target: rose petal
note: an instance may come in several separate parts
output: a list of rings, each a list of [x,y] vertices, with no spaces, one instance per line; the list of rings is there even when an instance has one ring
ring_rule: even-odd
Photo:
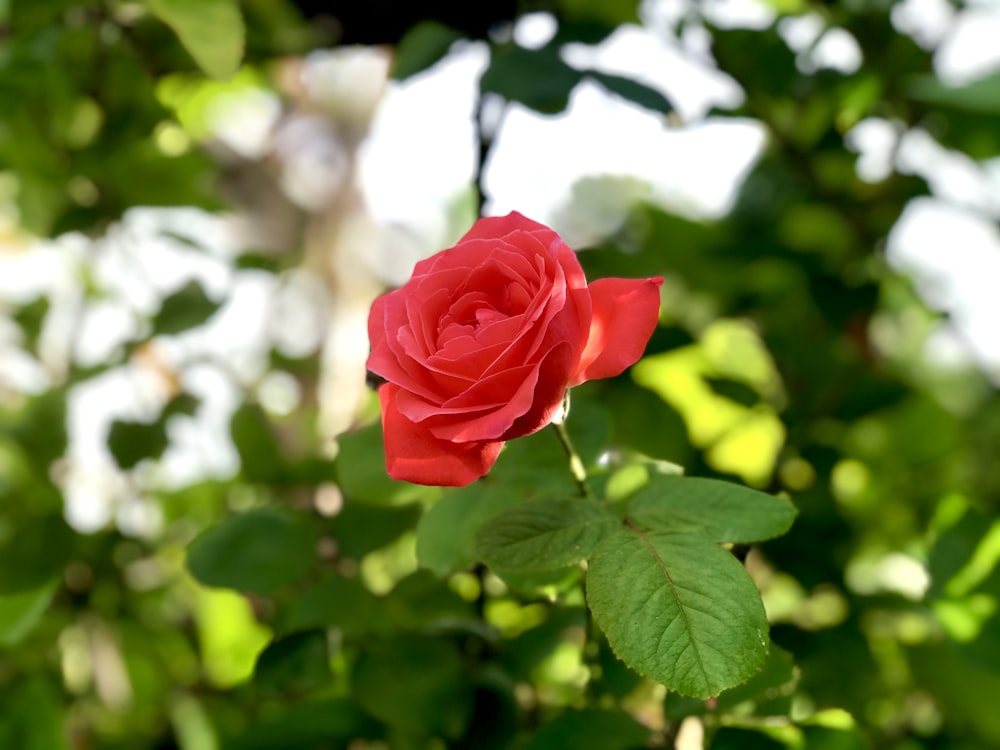
[[[387,472],[394,479],[432,486],[465,486],[485,475],[496,460],[503,445],[503,441],[486,441],[460,444],[436,438],[425,429],[407,419],[396,408],[396,399],[399,389],[390,383],[379,388],[385,446]]]
[[[405,392],[401,393],[397,401],[398,408],[408,419],[420,423],[438,438],[456,442],[497,439],[532,407],[535,387],[539,372],[539,364],[534,364],[512,369],[476,383],[464,393],[440,405],[430,404]]]
[[[460,243],[472,239],[484,239],[494,241],[498,238],[518,230],[538,233],[547,235],[558,236],[554,231],[539,223],[527,218],[518,212],[514,211],[505,216],[499,217],[486,217],[479,220],[472,227],[461,239]]]
[[[531,434],[541,429],[550,423],[554,414],[560,409],[566,392],[569,374],[575,358],[574,348],[567,342],[563,342],[552,349],[541,364],[531,407],[527,412],[517,419],[503,435],[504,440]]]
[[[659,287],[663,282],[661,277],[637,280],[613,278],[598,279],[589,285],[593,311],[589,337],[578,366],[577,373],[569,385],[576,385],[588,380],[617,376],[640,358],[657,324],[660,304]]]

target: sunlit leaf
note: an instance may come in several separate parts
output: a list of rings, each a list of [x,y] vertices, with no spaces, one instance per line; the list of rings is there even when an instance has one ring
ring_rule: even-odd
[[[202,70],[216,78],[228,78],[236,72],[243,57],[245,32],[243,20],[238,3],[234,0],[145,0],[146,4],[160,19],[174,30],[183,45]]]
[[[620,523],[620,519],[596,501],[584,498],[531,501],[503,512],[482,526],[476,536],[476,553],[490,566],[513,572],[545,571],[567,567],[586,558],[605,533]]]
[[[715,542],[747,543],[765,540],[783,534],[790,528],[796,513],[795,508],[789,501],[733,483],[701,478],[666,476],[654,476],[648,485],[636,493],[628,503],[628,517],[640,527],[660,531],[699,531]]]
[[[587,599],[595,617],[617,656],[638,672],[682,694],[700,698],[711,697],[748,679],[764,663],[768,641],[768,626],[760,596],[745,570],[731,554],[697,534],[647,533],[622,528],[601,542],[590,558],[587,579]]]
[[[57,587],[57,582],[52,582],[37,589],[0,596],[0,646],[14,646],[24,638],[38,622],[48,607]]]

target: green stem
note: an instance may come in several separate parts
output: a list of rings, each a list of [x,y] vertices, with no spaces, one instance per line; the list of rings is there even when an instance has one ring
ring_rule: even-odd
[[[577,484],[582,497],[593,498],[592,493],[586,481],[586,471],[583,463],[580,457],[576,452],[564,423],[562,422],[553,422],[552,424],[559,438],[561,444],[568,457],[570,470]]]

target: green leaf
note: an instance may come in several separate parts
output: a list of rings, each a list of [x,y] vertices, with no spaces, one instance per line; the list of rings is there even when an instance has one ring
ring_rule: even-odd
[[[487,522],[478,532],[476,538],[476,554],[491,567],[513,572],[537,572],[564,568],[586,559],[605,533],[621,523],[621,519],[595,500],[582,498],[569,499],[545,499],[532,501],[506,511]]]
[[[565,109],[571,91],[581,79],[581,74],[563,61],[556,49],[546,48],[539,50],[530,50],[511,44],[493,48],[489,66],[480,79],[480,91],[499,94],[509,101],[519,102],[530,108],[543,113],[554,114]]]
[[[59,582],[55,580],[36,589],[8,595],[0,596],[0,645],[13,646],[20,642],[33,628],[47,609],[58,586]]]
[[[749,729],[733,727],[722,727],[713,738],[708,750],[789,750],[787,744],[771,737],[766,733]]]
[[[623,711],[585,709],[566,711],[539,729],[527,745],[525,750],[624,750],[645,746],[650,736],[650,730]]]
[[[639,0],[615,0],[610,2],[606,0],[558,0],[557,5],[566,18],[578,21],[584,21],[597,22],[610,28],[614,28],[626,23],[639,23],[639,18],[638,14]]]
[[[384,613],[388,615],[393,623],[406,630],[419,630],[440,629],[462,623],[465,627],[471,624],[474,616],[471,604],[463,599],[449,587],[448,582],[425,570],[418,570],[399,581],[385,599]]]
[[[0,703],[3,707],[3,719],[0,723],[0,747],[21,750],[62,750],[68,746],[63,729],[66,721],[66,708],[61,686],[49,673],[23,674],[0,694]]]
[[[230,431],[234,445],[240,458],[243,475],[250,481],[271,482],[281,473],[283,464],[280,446],[269,425],[268,419],[261,408],[255,404],[244,403],[234,412],[230,422]]]
[[[768,626],[760,596],[745,570],[731,554],[699,535],[670,533],[647,534],[623,528],[601,542],[590,559],[587,577],[587,599],[594,616],[618,657],[637,671],[682,694],[700,698],[709,698],[748,679],[762,664],[767,653]]]
[[[532,675],[538,665],[552,654],[567,638],[567,633],[573,630],[585,629],[587,625],[587,615],[584,607],[565,606],[552,608],[544,622],[506,641],[501,657],[504,668],[518,682],[526,682],[533,679]]]
[[[348,637],[361,635],[377,629],[383,625],[378,599],[363,585],[359,578],[343,578],[338,576],[327,578],[295,597],[291,603],[278,614],[279,630],[286,632],[315,628],[337,627]]]
[[[327,529],[337,542],[339,553],[343,556],[359,559],[368,553],[386,546],[412,527],[421,515],[421,507],[417,504],[386,507],[347,502],[338,514],[328,521]]]
[[[110,427],[107,440],[108,447],[118,466],[124,469],[132,469],[144,458],[159,458],[167,447],[169,442],[164,423],[159,420],[149,423],[121,420],[114,420]]]
[[[153,332],[157,334],[177,334],[202,324],[219,309],[220,303],[211,300],[197,281],[190,281],[186,285],[163,300],[160,309],[152,321]]]
[[[25,348],[29,351],[36,351],[37,343],[50,308],[50,300],[46,295],[41,295],[34,300],[19,307],[11,318],[22,328],[25,339]]]
[[[904,91],[915,100],[937,106],[990,115],[1000,115],[1000,73],[994,73],[958,87],[947,86],[934,74],[914,75],[904,82]]]
[[[347,499],[368,503],[385,505],[400,504],[438,496],[441,488],[417,485],[392,479],[386,472],[384,445],[381,424],[375,423],[338,437],[339,450],[335,461],[337,481]]]
[[[750,385],[730,378],[703,375],[703,379],[713,392],[746,407],[751,407],[760,402],[761,397]]]
[[[254,712],[254,722],[248,726],[239,725],[239,734],[223,738],[222,750],[287,750],[291,748],[307,748],[344,747],[363,738],[371,739],[381,736],[382,729],[373,719],[362,713],[354,701],[348,698],[327,698],[302,702],[288,701],[281,706],[280,712],[264,711]]]
[[[752,701],[754,705],[754,715],[786,715],[790,709],[790,704],[795,678],[794,659],[792,654],[772,643],[764,666],[746,682],[730,690],[723,692],[717,699],[715,711],[722,714],[734,711],[738,705]]]
[[[482,483],[476,483],[467,487],[447,491],[444,497],[423,514],[417,525],[416,540],[416,555],[421,566],[441,576],[471,567],[476,561],[475,536],[480,527],[498,513],[522,502],[519,493],[506,485],[490,485]]]
[[[454,29],[434,20],[424,20],[412,27],[402,38],[397,47],[391,77],[401,81],[425,70],[445,56],[454,42],[462,38],[461,33]]]
[[[159,417],[153,422],[139,422],[123,420],[112,421],[107,440],[108,447],[118,466],[124,469],[131,469],[144,458],[159,458],[169,445],[169,438],[167,432],[167,423],[171,416],[182,414],[192,415],[200,402],[190,394],[180,393],[169,401],[164,407]]]
[[[54,511],[43,516],[17,520],[18,530],[6,538],[0,537],[0,594],[13,594],[35,590],[61,574],[63,567],[73,555],[77,537],[65,521],[61,511]],[[0,532],[7,532],[5,524],[0,527]]]
[[[176,33],[181,43],[202,70],[213,78],[228,79],[238,70],[244,51],[244,24],[237,0],[145,0],[148,8]]]
[[[274,695],[288,694],[299,695],[323,687],[331,681],[332,675],[330,668],[327,638],[325,633],[319,629],[292,634],[270,643],[259,656],[254,671],[254,682],[262,693]]]
[[[637,492],[628,503],[628,516],[639,527],[658,531],[697,530],[717,542],[748,543],[769,539],[783,534],[790,528],[797,511],[789,501],[736,484],[712,479],[668,476],[655,476],[647,486]]]
[[[659,91],[631,78],[588,70],[584,76],[595,81],[610,92],[635,103],[645,108],[667,115],[675,109],[671,102]]]
[[[188,548],[188,567],[193,576],[205,585],[267,594],[301,577],[315,564],[317,534],[309,518],[281,508],[266,507],[251,510],[232,517],[221,524],[207,530],[194,540]]]
[[[439,733],[452,738],[460,736],[466,725],[471,708],[470,697],[460,655],[453,644],[442,640],[413,636],[403,636],[394,640],[377,645],[361,654],[354,671],[354,693],[363,708],[378,719],[401,730],[413,732]]]

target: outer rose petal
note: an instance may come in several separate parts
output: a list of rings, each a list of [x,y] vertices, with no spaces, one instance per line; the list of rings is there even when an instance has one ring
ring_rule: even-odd
[[[592,317],[590,335],[578,366],[577,372],[569,385],[576,385],[585,381],[616,376],[640,358],[657,324],[660,304],[659,289],[664,279],[657,277],[648,279],[629,279],[611,278],[599,279],[589,284],[592,303]]]
[[[482,239],[494,241],[514,231],[543,232],[546,240],[559,237],[554,231],[544,225],[527,218],[518,212],[514,211],[505,216],[487,217],[478,220],[473,226],[461,239],[458,244],[462,243],[469,239]]]
[[[439,439],[401,414],[396,407],[397,386],[389,383],[381,386],[378,392],[381,405],[387,472],[393,479],[434,486],[465,486],[485,475],[496,460],[504,441],[489,441],[466,443],[455,443]]]

